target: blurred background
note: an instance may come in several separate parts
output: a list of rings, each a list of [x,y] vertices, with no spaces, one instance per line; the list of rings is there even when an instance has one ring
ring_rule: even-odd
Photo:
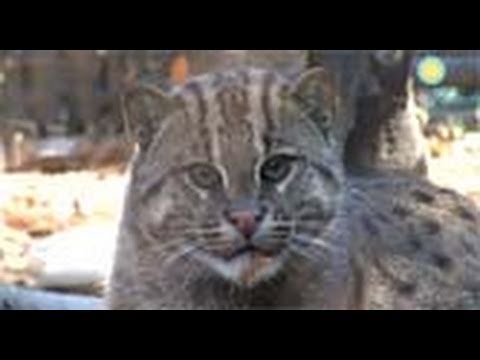
[[[47,289],[66,293],[102,295],[110,270],[117,225],[121,212],[124,190],[128,180],[127,165],[133,149],[128,127],[122,116],[119,95],[135,77],[143,73],[153,73],[167,86],[184,82],[188,75],[205,72],[212,68],[227,68],[237,63],[272,66],[286,72],[295,73],[305,66],[308,56],[305,50],[6,50],[0,51],[0,284]],[[431,158],[430,179],[440,185],[453,188],[480,203],[480,50],[415,50],[409,74],[414,88],[416,108]]]

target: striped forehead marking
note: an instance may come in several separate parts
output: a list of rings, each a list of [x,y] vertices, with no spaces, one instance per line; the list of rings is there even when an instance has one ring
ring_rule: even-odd
[[[266,153],[264,134],[273,131],[277,124],[275,120],[276,112],[274,108],[278,100],[271,98],[278,95],[278,89],[285,85],[275,74],[270,72],[250,69],[201,76],[188,82],[180,93],[184,96],[193,96],[196,110],[188,116],[194,117],[199,127],[199,133],[202,138],[203,146],[209,161],[220,164],[221,160],[220,137],[219,129],[232,128],[239,125],[248,127],[250,141],[258,154],[262,155]]]

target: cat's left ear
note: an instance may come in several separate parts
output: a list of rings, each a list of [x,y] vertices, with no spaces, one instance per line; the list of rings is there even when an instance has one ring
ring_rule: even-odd
[[[146,83],[140,82],[132,85],[120,98],[124,121],[126,126],[134,141],[136,141],[142,151],[146,151],[150,145],[161,124],[168,115],[174,112],[178,105],[174,98],[170,96],[157,86]]]
[[[330,74],[324,68],[316,67],[307,70],[301,74],[293,84],[291,92],[295,100],[300,104],[313,120],[324,128],[328,128],[332,126],[336,103],[336,95],[334,82]]]

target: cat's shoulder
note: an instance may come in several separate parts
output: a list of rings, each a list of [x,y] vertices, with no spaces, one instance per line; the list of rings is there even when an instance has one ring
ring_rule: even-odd
[[[426,180],[405,175],[381,173],[371,173],[349,177],[347,196],[349,200],[351,216],[350,220],[356,230],[356,240],[362,241],[369,251],[373,277],[372,281],[376,290],[382,289],[382,298],[378,302],[397,308],[402,301],[419,308],[430,308],[465,307],[468,299],[477,294],[480,288],[480,211],[472,201],[452,190],[436,186]]]

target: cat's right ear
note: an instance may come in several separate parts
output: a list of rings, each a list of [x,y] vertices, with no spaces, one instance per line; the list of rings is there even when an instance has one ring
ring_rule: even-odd
[[[146,151],[157,133],[162,122],[174,109],[174,102],[172,98],[157,86],[141,84],[136,84],[128,89],[121,96],[122,115],[129,140],[138,144],[141,151]]]
[[[336,125],[333,123],[335,115],[337,96],[336,97],[335,85],[331,74],[321,67],[316,67],[307,70],[301,74],[293,84],[291,90],[292,94],[299,104],[303,106],[305,111],[310,115],[312,120],[320,127],[322,131],[329,131]]]

